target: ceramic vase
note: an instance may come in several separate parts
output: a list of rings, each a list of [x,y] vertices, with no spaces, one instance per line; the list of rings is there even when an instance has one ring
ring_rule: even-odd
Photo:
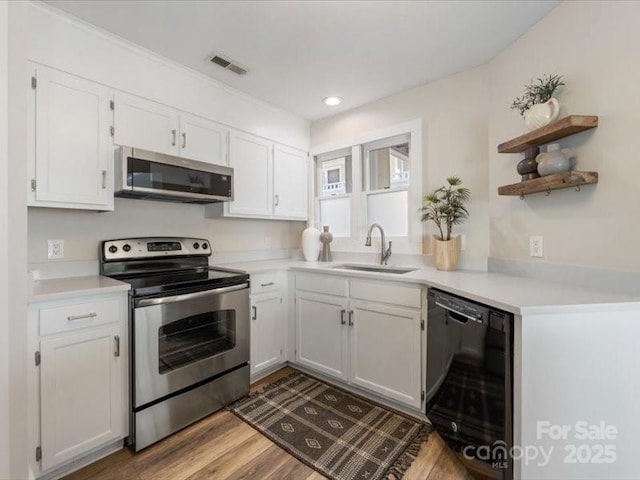
[[[547,102],[534,105],[524,112],[523,116],[527,127],[532,130],[546,126],[558,118],[560,110],[559,102],[555,98],[551,98]]]
[[[329,231],[329,226],[323,226],[323,231],[320,235],[320,240],[322,245],[322,249],[319,260],[322,262],[332,262],[332,257],[330,249],[330,244],[333,239],[333,235]]]
[[[440,240],[436,236],[432,236],[432,251],[434,258],[435,265],[438,270],[447,271],[456,270],[459,261],[461,249],[460,237],[457,236],[447,241]]]
[[[539,154],[536,158],[538,175],[545,176],[570,170],[571,166],[570,159],[572,156],[572,151],[569,149],[560,149],[559,144],[549,144],[547,147],[547,151]]]
[[[317,262],[322,246],[320,239],[321,232],[317,229],[312,226],[310,226],[303,231],[302,236],[302,245],[303,255],[306,261],[311,262]]]

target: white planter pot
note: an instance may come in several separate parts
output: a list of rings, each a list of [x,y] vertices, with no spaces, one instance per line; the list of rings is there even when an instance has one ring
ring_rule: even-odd
[[[554,98],[552,98],[544,103],[532,105],[523,115],[526,126],[531,130],[543,127],[549,124],[558,118],[560,110],[559,102]]]

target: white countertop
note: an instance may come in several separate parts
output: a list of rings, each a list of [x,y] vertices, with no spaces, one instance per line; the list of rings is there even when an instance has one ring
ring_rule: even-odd
[[[29,304],[40,302],[98,294],[106,294],[116,292],[125,292],[130,289],[130,285],[101,275],[90,275],[88,276],[82,276],[52,279],[33,281],[32,288],[29,297]]]
[[[419,284],[437,288],[520,315],[542,314],[561,311],[565,313],[574,312],[600,311],[612,309],[640,308],[640,292],[636,296],[577,287],[570,285],[491,272],[458,270],[450,272],[440,271],[432,267],[419,266],[417,270],[403,274],[397,274],[357,271],[331,268],[348,262],[322,263],[288,259],[266,261],[234,263],[219,266],[244,270],[251,274],[271,270],[287,269],[353,277],[365,278]]]

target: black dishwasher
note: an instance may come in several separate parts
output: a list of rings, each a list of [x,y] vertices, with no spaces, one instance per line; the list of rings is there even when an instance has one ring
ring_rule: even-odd
[[[427,395],[426,414],[442,438],[458,455],[471,474],[478,478],[509,480],[513,478],[512,460],[509,454],[513,443],[512,382],[513,360],[513,315],[461,297],[435,289],[430,289],[428,295],[427,340]]]

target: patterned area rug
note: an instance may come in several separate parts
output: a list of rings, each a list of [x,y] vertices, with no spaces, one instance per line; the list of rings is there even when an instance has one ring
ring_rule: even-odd
[[[232,412],[304,463],[333,480],[345,480],[360,479],[372,480],[401,478],[419,451],[422,443],[432,430],[430,426],[393,412],[300,373],[296,372],[288,377],[267,386],[265,390],[237,402],[229,407]]]

